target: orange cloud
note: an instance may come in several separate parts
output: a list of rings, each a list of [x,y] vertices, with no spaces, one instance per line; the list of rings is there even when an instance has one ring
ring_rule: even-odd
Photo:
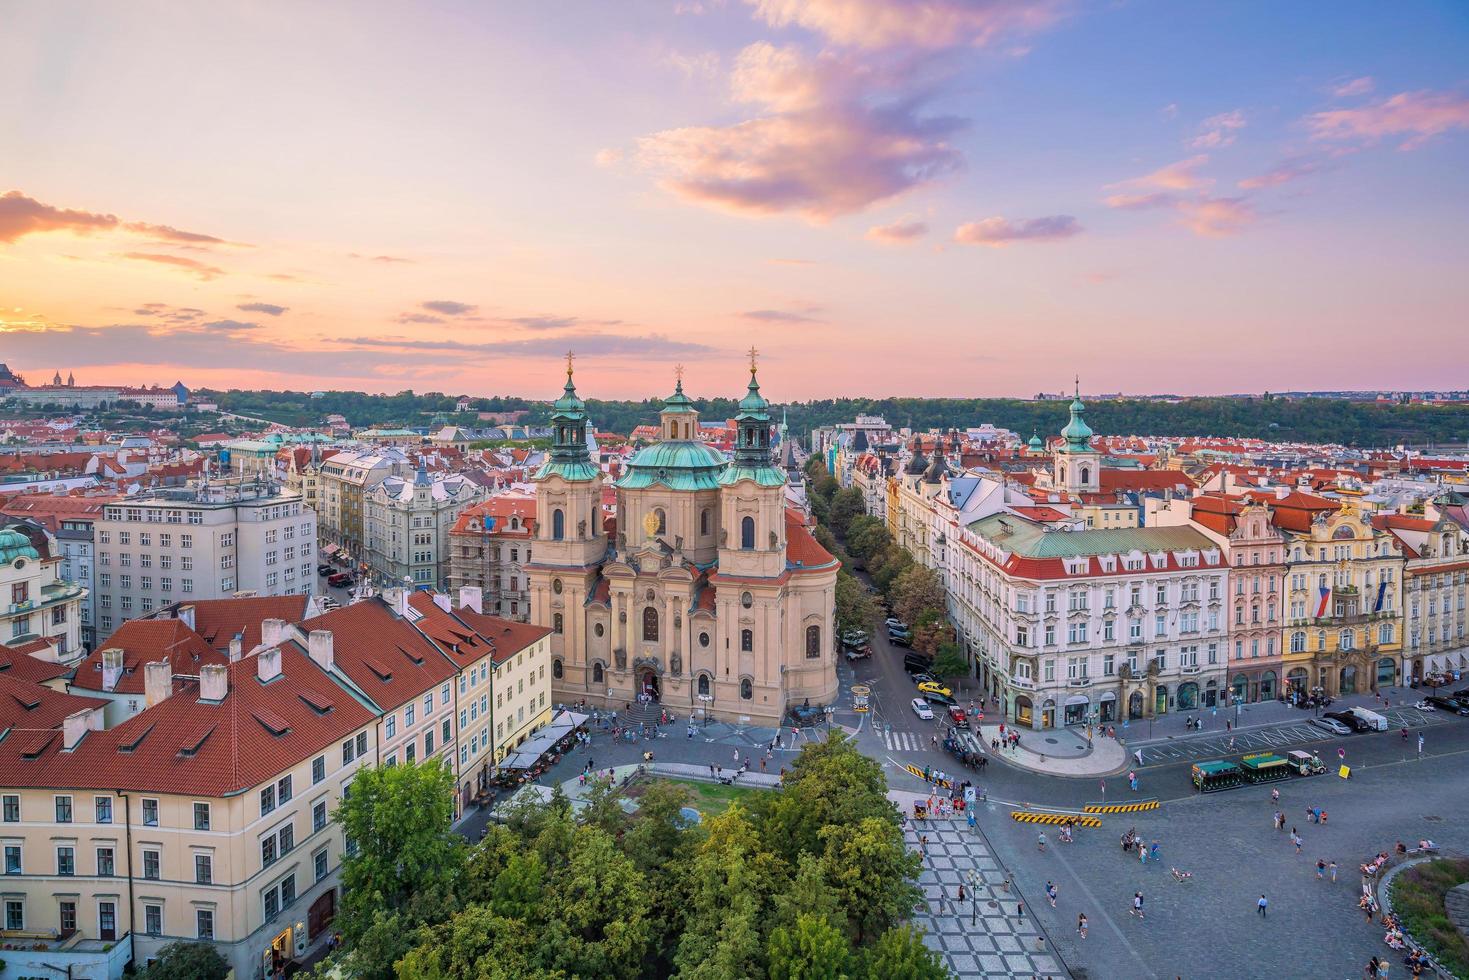
[[[1197,149],[1210,149],[1227,146],[1234,142],[1238,131],[1246,126],[1245,114],[1240,110],[1234,110],[1205,119],[1200,127],[1201,133],[1191,141],[1190,146]]]
[[[888,0],[745,0],[755,7],[756,16],[777,29],[794,24],[824,35],[837,44],[864,48],[911,47],[933,49],[963,45],[984,46],[1005,35],[1042,29],[1058,21],[1069,5],[1061,0],[921,0],[899,4]]]
[[[875,226],[868,229],[864,237],[872,241],[884,244],[909,244],[926,235],[929,229],[925,222],[906,217],[884,225]]]
[[[1358,108],[1330,110],[1313,114],[1307,118],[1307,125],[1316,139],[1373,143],[1388,137],[1407,136],[1398,149],[1407,150],[1417,148],[1433,137],[1453,130],[1469,128],[1469,96],[1452,93],[1421,90],[1401,93],[1386,100]]]
[[[118,224],[117,216],[67,209],[60,209],[40,202],[17,191],[9,191],[0,197],[0,242],[12,243],[27,234],[64,230],[79,234],[87,234],[94,231],[115,229]]]
[[[982,245],[992,247],[1004,247],[1016,242],[1027,241],[1043,242],[1064,240],[1081,233],[1083,229],[1074,217],[1067,215],[1055,215],[1012,222],[1004,217],[997,216],[962,225],[955,230],[954,241],[960,244]]]
[[[1196,173],[1208,160],[1207,155],[1198,155],[1158,169],[1150,174],[1106,186],[1121,191],[1104,197],[1104,203],[1110,208],[1129,211],[1166,210],[1174,212],[1183,226],[1203,237],[1221,237],[1236,233],[1255,220],[1257,213],[1244,197],[1214,197],[1205,190],[1215,182]]]
[[[130,252],[121,253],[121,257],[133,260],[149,262],[176,267],[189,272],[200,280],[208,281],[226,274],[224,270],[186,257],[155,253]]]

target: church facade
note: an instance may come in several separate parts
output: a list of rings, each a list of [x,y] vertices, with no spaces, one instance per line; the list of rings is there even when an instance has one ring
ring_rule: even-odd
[[[834,599],[838,562],[815,541],[803,515],[785,505],[786,473],[772,462],[770,407],[760,393],[753,357],[747,393],[738,405],[736,449],[731,460],[699,439],[698,413],[679,382],[661,411],[659,440],[636,451],[615,483],[615,515],[602,519],[603,473],[588,451],[587,409],[574,388],[570,363],[563,395],[552,407],[553,448],[534,478],[537,487],[534,562],[527,565],[533,622],[551,628],[554,698],[616,708],[644,694],[691,716],[761,725],[779,725],[791,705],[829,705],[837,695]]]

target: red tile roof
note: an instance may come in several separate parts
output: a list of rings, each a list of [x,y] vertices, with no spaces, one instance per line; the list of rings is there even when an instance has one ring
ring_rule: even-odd
[[[0,646],[0,676],[10,676],[32,684],[41,684],[64,676],[71,670],[66,665],[29,655],[37,649],[50,648],[52,645],[42,640],[35,640],[19,646]]]
[[[1181,488],[1192,491],[1196,484],[1187,474],[1177,470],[1140,470],[1117,468],[1103,468],[1099,474],[1100,489],[1104,493],[1113,493],[1125,491],[1174,490]]]
[[[270,597],[254,597],[202,600],[170,606],[161,612],[176,617],[179,606],[194,605],[194,630],[215,650],[227,653],[230,639],[243,631],[242,650],[248,652],[261,644],[261,625],[265,619],[279,619],[291,624],[299,621],[306,611],[307,597],[302,594]]]
[[[217,705],[198,701],[198,687],[190,686],[110,730],[89,732],[72,752],[62,751],[62,737],[20,739],[13,736],[0,740],[0,768],[7,786],[116,789],[217,797],[241,792],[273,778],[370,724],[376,716],[291,644],[281,649],[282,676],[267,684],[258,681],[256,660],[250,657],[229,666],[229,694]],[[303,695],[307,692],[332,703],[325,714],[312,707]]]
[[[394,615],[380,597],[345,606],[299,624],[300,631],[329,630],[334,634],[333,646],[336,669],[344,673],[378,706],[390,711],[455,676],[455,666],[438,653],[435,647],[410,624]]]
[[[552,632],[550,628],[519,622],[462,608],[458,613],[459,618],[472,627],[482,636],[489,640],[495,646],[494,661],[498,665]]]
[[[787,546],[786,551],[787,563],[796,565],[803,570],[817,570],[826,568],[836,563],[836,559],[819,544],[806,524],[806,517],[797,510],[787,507],[786,514]]]
[[[170,661],[173,674],[198,674],[201,665],[227,663],[227,658],[216,652],[195,632],[179,620],[138,620],[126,621],[80,664],[71,683],[72,689],[103,692],[103,651],[112,648],[122,648],[124,670],[112,693],[141,694],[145,691],[145,664],[166,659]]]
[[[105,706],[108,702],[104,699],[63,693],[4,673],[0,675],[0,731],[8,729],[48,729],[58,727],[67,716],[81,710]]]
[[[416,627],[434,643],[444,655],[460,667],[466,667],[494,653],[495,646],[478,633],[475,628],[467,625],[452,613],[446,611],[436,603],[429,592],[417,591],[410,596],[410,604],[422,616],[415,623]]]

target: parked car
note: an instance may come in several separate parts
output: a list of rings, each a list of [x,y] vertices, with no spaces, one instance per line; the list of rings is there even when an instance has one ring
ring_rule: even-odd
[[[934,715],[929,706],[923,698],[914,698],[911,703],[913,711],[921,720],[930,721],[934,719]]]
[[[964,709],[956,705],[948,707],[947,712],[948,717],[955,726],[962,729],[968,729],[970,725]]]
[[[910,675],[915,674],[926,674],[933,661],[911,655],[904,658],[904,668]]]
[[[912,642],[912,635],[907,633],[897,634],[890,633],[888,638],[890,643],[897,646],[904,647],[910,647]]]
[[[1322,717],[1334,720],[1346,726],[1353,732],[1369,731],[1371,726],[1365,721],[1349,711],[1334,711],[1324,713]]]
[[[338,588],[351,586],[354,582],[353,578],[350,574],[343,572],[338,572],[328,576],[327,582],[330,587]]]
[[[327,575],[332,573],[332,566],[325,563],[316,565],[317,575]]]
[[[925,672],[916,673],[912,675],[911,680],[917,685],[921,685],[926,683],[937,684],[937,679],[933,676],[925,671]]]
[[[937,704],[946,707],[957,705],[957,701],[951,696],[934,691],[923,691],[923,699],[932,704]]]
[[[861,659],[865,659],[871,656],[871,647],[864,645],[859,647],[849,647],[845,652],[845,657],[851,662]]]
[[[845,631],[841,635],[841,640],[844,645],[851,646],[862,646],[868,641],[868,635],[866,631],[858,629],[850,629]]]
[[[952,690],[935,681],[931,680],[918,683],[918,690],[923,693],[936,693],[944,695],[946,697],[952,697]]]
[[[1456,715],[1469,716],[1469,706],[1457,699],[1434,695],[1423,699],[1426,704],[1434,708],[1447,711]]]
[[[889,630],[908,631],[908,626],[899,619],[895,617],[890,617],[886,619],[885,624]]]
[[[1336,719],[1327,717],[1314,717],[1309,720],[1314,725],[1336,735],[1348,735],[1352,733],[1352,729]]]

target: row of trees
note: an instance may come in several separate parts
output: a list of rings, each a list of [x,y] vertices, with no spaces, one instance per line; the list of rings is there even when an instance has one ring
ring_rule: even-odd
[[[946,600],[942,580],[933,569],[916,564],[906,550],[895,544],[884,520],[866,514],[863,495],[857,487],[841,489],[820,458],[814,454],[806,463],[811,510],[819,522],[817,540],[842,561],[835,595],[839,628],[869,628],[876,622],[878,609],[865,585],[853,574],[853,570],[866,571],[896,617],[909,625],[913,633],[913,648],[935,657],[933,671],[937,676],[952,677],[967,673],[968,664],[956,642],[946,611]]]
[[[571,977],[814,980],[936,980],[949,974],[906,921],[922,897],[915,883],[921,860],[904,846],[899,815],[887,799],[883,770],[838,733],[798,755],[778,792],[757,792],[701,825],[685,820],[686,789],[657,779],[643,786],[636,815],[626,814],[615,791],[600,786],[578,814],[557,788],[549,804],[518,806],[504,825],[492,824],[480,845],[468,848],[450,832],[452,782],[443,768],[432,763],[363,770],[337,814],[353,847],[344,861],[344,902],[337,922],[348,947],[339,962],[347,976],[412,980],[558,980]]]
[[[1363,446],[1462,442],[1469,434],[1469,407],[1391,404],[1324,398],[1287,399],[1268,396],[1261,398],[1189,398],[1171,401],[1103,400],[1088,403],[1088,420],[1097,431],[1105,433],[1250,437],[1284,441],[1332,442]],[[850,420],[860,414],[880,415],[895,425],[920,430],[962,428],[986,421],[1022,434],[1056,432],[1066,422],[1065,402],[1010,399],[906,398],[840,398],[791,403],[785,407],[792,432],[801,432]],[[200,395],[215,398],[225,410],[295,424],[316,424],[325,413],[341,413],[354,425],[421,422],[423,414],[452,411],[455,398],[439,392],[416,394],[410,390],[391,395],[330,391],[315,400],[302,391],[200,391]],[[639,424],[656,423],[662,400],[651,398],[642,401],[589,399],[587,408],[594,423],[603,431],[627,433]],[[507,396],[475,399],[474,408],[487,411],[527,410],[527,423],[545,423],[554,386],[539,401]],[[695,406],[709,419],[730,419],[738,408],[734,398],[695,399]]]

